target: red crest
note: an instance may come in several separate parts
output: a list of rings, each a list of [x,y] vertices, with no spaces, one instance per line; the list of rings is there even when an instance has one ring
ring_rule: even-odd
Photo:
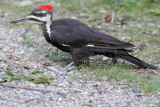
[[[51,5],[41,5],[43,6],[39,6],[38,9],[43,10],[52,11],[53,10],[53,6]]]

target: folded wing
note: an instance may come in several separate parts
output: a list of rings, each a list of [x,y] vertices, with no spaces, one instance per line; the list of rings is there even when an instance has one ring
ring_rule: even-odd
[[[126,43],[115,38],[104,33],[94,30],[82,23],[76,20],[70,19],[62,19],[54,22],[52,26],[51,26],[53,30],[51,33],[51,39],[54,41],[58,42],[60,44],[69,46],[74,47],[81,47],[86,46],[92,48],[98,48],[115,49],[122,49],[134,47],[134,45],[129,43]]]

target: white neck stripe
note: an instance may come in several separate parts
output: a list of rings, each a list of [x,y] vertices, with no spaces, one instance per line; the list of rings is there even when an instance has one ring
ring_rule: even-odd
[[[50,22],[50,21],[46,23],[46,29],[50,39],[52,38],[50,36],[51,32],[50,26],[52,22]]]

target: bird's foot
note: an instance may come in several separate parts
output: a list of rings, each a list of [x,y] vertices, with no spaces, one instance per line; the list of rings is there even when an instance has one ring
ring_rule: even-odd
[[[111,64],[113,65],[117,63],[117,59],[116,58],[112,58]]]
[[[68,63],[72,61],[72,59],[70,58],[62,58],[62,61],[67,62],[68,62]]]
[[[73,66],[74,62],[71,62],[71,63],[67,65],[67,66],[63,68],[64,70],[69,71],[75,69],[75,68],[74,64]]]

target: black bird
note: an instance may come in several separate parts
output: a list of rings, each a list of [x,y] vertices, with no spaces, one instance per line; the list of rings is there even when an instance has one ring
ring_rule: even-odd
[[[35,22],[41,25],[42,27],[43,33],[46,40],[49,43],[61,50],[65,52],[67,52],[71,54],[73,62],[70,65],[80,60],[80,59],[95,55],[104,55],[108,57],[115,58],[121,58],[126,60],[142,68],[156,69],[157,67],[154,66],[146,63],[135,57],[130,55],[130,50],[127,50],[127,48],[130,48],[135,46],[133,44],[124,42],[117,39],[111,36],[93,29],[89,27],[81,22],[77,20],[66,18],[61,19],[52,21],[52,16],[53,6],[49,5],[42,5],[35,9],[29,14],[25,17],[16,19],[16,20],[11,21],[11,23],[17,23],[23,21],[28,21]]]

